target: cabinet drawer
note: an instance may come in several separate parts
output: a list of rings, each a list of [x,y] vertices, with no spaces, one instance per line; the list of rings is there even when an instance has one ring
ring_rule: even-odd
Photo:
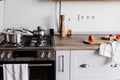
[[[102,80],[100,79],[105,80],[120,80],[120,66],[114,67],[115,66],[111,63],[110,59],[107,58],[99,55],[97,51],[98,50],[73,50],[75,51],[71,51],[71,73],[72,71],[71,76],[72,80],[81,80],[79,79],[86,80]]]

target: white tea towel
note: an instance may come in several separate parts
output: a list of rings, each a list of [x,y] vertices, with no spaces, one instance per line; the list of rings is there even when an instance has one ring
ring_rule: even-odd
[[[113,41],[113,42],[109,44],[103,43],[100,45],[99,54],[104,56],[109,57],[112,59],[112,63],[113,62],[116,64],[120,64],[120,41]]]
[[[13,80],[12,71],[12,65],[6,65],[8,64],[4,65],[3,66],[3,74],[4,80]]]
[[[99,54],[107,57],[111,57],[112,48],[111,44],[102,43],[100,46],[99,53]]]
[[[28,64],[3,64],[3,74],[4,80],[28,80]]]
[[[112,56],[112,61],[117,64],[120,64],[120,41],[114,41],[112,44],[112,49],[113,47],[112,51],[111,55],[112,54],[111,58]]]

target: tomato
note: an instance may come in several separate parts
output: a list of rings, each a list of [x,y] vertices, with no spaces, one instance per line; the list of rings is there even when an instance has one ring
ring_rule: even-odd
[[[114,37],[114,34],[109,34],[109,37]]]
[[[117,34],[116,37],[116,39],[120,40],[120,34]]]
[[[90,41],[94,41],[94,36],[93,35],[89,35],[88,40]]]

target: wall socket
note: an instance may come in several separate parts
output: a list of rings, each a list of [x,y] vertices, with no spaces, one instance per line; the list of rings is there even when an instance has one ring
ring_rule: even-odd
[[[81,15],[81,17],[78,13],[78,21],[83,20],[87,19],[85,20],[91,20],[95,19],[95,16],[88,16],[90,15],[86,16]]]

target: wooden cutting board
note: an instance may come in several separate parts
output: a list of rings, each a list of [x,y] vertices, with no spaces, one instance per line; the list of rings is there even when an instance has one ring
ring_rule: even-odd
[[[82,42],[89,44],[96,44],[107,43],[111,43],[113,41],[107,40],[95,40],[93,41],[85,40]]]

